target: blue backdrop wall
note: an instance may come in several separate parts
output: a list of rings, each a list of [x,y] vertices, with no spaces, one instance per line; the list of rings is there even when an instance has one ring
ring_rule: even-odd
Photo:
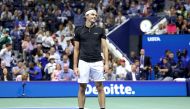
[[[176,51],[180,49],[181,51],[186,48],[186,50],[187,48],[189,52],[190,50],[190,36],[188,35],[144,35],[143,38],[142,43],[143,47],[146,51],[146,55],[150,56],[151,58],[152,63],[155,64],[158,62],[159,62],[160,58],[164,57],[165,50],[167,49],[173,51],[175,55],[175,57],[177,57],[176,55]]]

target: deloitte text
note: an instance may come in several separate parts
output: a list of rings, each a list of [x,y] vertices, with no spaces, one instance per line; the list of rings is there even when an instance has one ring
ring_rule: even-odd
[[[108,86],[104,86],[104,90],[106,95],[134,95],[135,94],[135,90],[134,92],[130,86],[125,86],[122,84],[111,84]],[[94,94],[97,95],[98,93],[95,86],[92,87],[90,84],[87,84],[87,88],[85,94],[86,92],[86,95]]]

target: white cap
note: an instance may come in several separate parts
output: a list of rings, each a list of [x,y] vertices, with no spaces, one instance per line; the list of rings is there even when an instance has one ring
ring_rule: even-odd
[[[50,59],[54,59],[56,58],[52,55],[49,57],[49,61]]]

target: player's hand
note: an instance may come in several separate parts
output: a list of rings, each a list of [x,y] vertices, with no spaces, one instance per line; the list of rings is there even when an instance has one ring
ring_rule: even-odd
[[[78,68],[74,68],[74,72],[76,76],[79,76],[80,75],[79,72]]]
[[[104,67],[104,72],[107,73],[109,69],[109,66],[105,64]]]

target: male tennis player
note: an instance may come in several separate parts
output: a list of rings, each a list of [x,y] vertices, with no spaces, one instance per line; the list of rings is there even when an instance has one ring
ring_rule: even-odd
[[[79,88],[78,97],[78,103],[79,109],[83,109],[84,108],[85,100],[85,94],[86,86],[89,81],[89,78],[92,78],[95,82],[96,88],[98,92],[98,97],[100,109],[105,109],[105,95],[102,82],[103,81],[105,80],[103,74],[108,71],[108,48],[106,42],[106,38],[105,34],[104,29],[96,26],[95,23],[97,18],[97,14],[96,10],[92,9],[89,9],[85,14],[85,18],[86,20],[84,26],[77,28],[75,32],[74,51],[74,71],[78,77]],[[104,57],[104,63],[101,55],[101,51],[103,51]]]

